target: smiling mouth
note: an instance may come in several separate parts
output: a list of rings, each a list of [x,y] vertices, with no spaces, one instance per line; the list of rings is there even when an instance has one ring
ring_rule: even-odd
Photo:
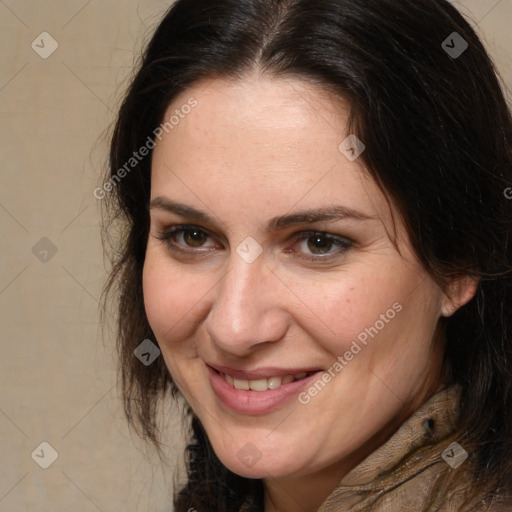
[[[274,376],[274,377],[256,379],[252,380],[247,380],[234,378],[227,374],[214,369],[214,371],[224,379],[229,385],[235,389],[240,390],[260,392],[277,389],[284,385],[297,381],[302,380],[318,372],[318,371],[303,372],[293,375]]]

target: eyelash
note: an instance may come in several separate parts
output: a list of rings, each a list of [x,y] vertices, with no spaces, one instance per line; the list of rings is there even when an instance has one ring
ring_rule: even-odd
[[[307,255],[303,253],[300,257],[313,262],[328,261],[343,254],[353,246],[353,242],[347,239],[321,231],[303,231],[294,236],[294,245],[298,243],[304,242],[311,238],[316,237],[322,238],[331,243],[336,249],[327,253],[324,255],[313,255],[311,254]],[[286,252],[292,252],[287,249]]]
[[[331,251],[324,255],[306,255],[302,252],[300,257],[308,261],[317,262],[327,261],[346,252],[353,246],[353,242],[346,238],[334,235],[321,231],[303,231],[293,236],[293,245],[305,241],[316,236],[322,238],[338,247],[335,251]],[[194,231],[202,234],[208,238],[212,239],[207,230],[194,225],[178,225],[172,227],[164,232],[158,234],[156,238],[165,244],[171,251],[183,254],[195,255],[199,252],[206,253],[216,247],[199,247],[195,248],[177,243],[175,239],[178,235],[182,235],[189,231]],[[285,249],[285,253],[300,252],[292,250]]]

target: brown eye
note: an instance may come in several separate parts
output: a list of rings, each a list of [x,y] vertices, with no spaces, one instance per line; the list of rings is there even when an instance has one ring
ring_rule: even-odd
[[[333,246],[333,240],[329,238],[322,234],[316,234],[307,238],[307,245],[308,249],[311,253],[316,255],[321,254],[329,253]]]
[[[324,232],[309,231],[299,233],[292,248],[287,248],[285,252],[290,253],[294,253],[301,258],[307,260],[320,263],[324,263],[343,256],[353,245],[353,241],[344,237]]]
[[[195,229],[188,229],[183,231],[183,240],[185,244],[191,247],[200,247],[204,245],[208,239],[208,236],[202,231]]]
[[[218,247],[218,246],[207,231],[195,226],[182,226],[174,226],[168,230],[158,235],[157,238],[166,244],[170,250],[186,251],[191,252],[197,252],[211,250]]]

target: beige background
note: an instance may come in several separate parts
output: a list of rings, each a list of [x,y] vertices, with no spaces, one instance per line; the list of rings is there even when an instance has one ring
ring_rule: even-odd
[[[99,202],[92,196],[106,157],[105,129],[109,127],[138,50],[170,2],[161,0],[44,0],[0,0],[0,116],[0,215],[1,249],[0,272],[0,319],[2,330],[0,373],[0,512],[36,511],[41,512],[94,512],[170,511],[173,468],[181,449],[169,450],[168,460],[164,465],[129,433],[122,415],[116,385],[115,359],[109,335],[104,346],[101,337],[98,302],[105,275],[99,233]],[[460,0],[457,4],[474,19],[509,88],[512,88],[512,0]],[[30,455],[45,440],[58,452],[58,459],[47,469],[40,468]],[[35,39],[41,53],[52,47],[46,35],[44,50],[38,36],[46,31],[58,42],[58,49],[45,60],[30,47]],[[49,449],[38,449],[39,460],[49,460]]]

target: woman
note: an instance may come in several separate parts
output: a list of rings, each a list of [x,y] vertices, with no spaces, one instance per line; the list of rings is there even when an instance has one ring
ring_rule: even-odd
[[[112,139],[109,180],[103,190],[112,192],[110,208],[124,227],[109,286],[119,288],[119,344],[126,413],[156,445],[159,398],[184,396],[192,424],[187,452],[188,482],[175,496],[175,511],[426,511],[511,510],[512,338],[511,324],[512,210],[505,193],[512,183],[512,121],[492,63],[471,27],[446,0],[177,0],[156,30],[122,105]]]

